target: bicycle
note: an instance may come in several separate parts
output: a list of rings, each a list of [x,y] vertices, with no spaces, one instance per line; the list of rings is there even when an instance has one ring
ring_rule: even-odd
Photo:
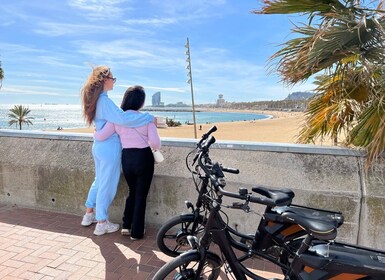
[[[202,144],[212,132],[216,131],[217,127],[213,126],[209,131],[202,136],[201,140],[197,143],[196,148],[186,156],[186,166],[193,175],[193,179],[198,195],[195,206],[189,201],[185,201],[187,208],[191,209],[191,213],[179,215],[172,218],[163,225],[159,230],[156,237],[158,248],[164,253],[170,256],[174,257],[179,255],[190,248],[187,241],[187,236],[192,235],[198,236],[203,231],[206,218],[207,209],[203,197],[203,196],[208,194],[209,177],[200,175],[199,171],[192,171],[189,166],[188,159],[191,154],[197,150],[200,151],[202,147]],[[241,233],[230,227],[229,226],[229,231],[240,238],[243,243],[247,242],[251,242],[255,236]],[[223,168],[222,171],[231,173],[238,174],[240,170]],[[211,160],[207,152],[203,154],[206,164],[210,164]],[[194,175],[197,175],[199,180],[195,180]],[[195,157],[193,161],[195,163],[196,159]]]
[[[282,193],[274,197],[257,197],[243,190],[238,193],[229,192],[224,190],[225,182],[221,166],[217,163],[206,165],[202,160],[202,152],[198,157],[198,164],[210,179],[210,185],[218,196],[214,197],[206,195],[202,196],[207,199],[208,217],[201,238],[191,236],[187,238],[192,249],[182,254],[163,266],[154,276],[153,280],[168,279],[218,279],[221,272],[235,279],[243,280],[249,278],[262,280],[266,278],[258,276],[242,264],[242,260],[236,256],[231,236],[225,221],[222,217],[222,197],[226,196],[244,201],[243,205],[248,205],[249,202],[262,204],[268,207],[273,207],[287,204],[288,196]],[[302,215],[293,211],[284,211],[275,217],[278,221],[301,227],[306,233],[289,264],[288,269],[284,271],[285,280],[310,279],[320,280],[327,279],[385,279],[385,252],[363,247],[346,244],[334,241],[337,234],[337,228],[336,221],[332,219],[320,219]],[[209,250],[212,243],[217,244],[220,250],[220,256]],[[206,150],[216,140],[211,135],[205,146]],[[251,249],[250,254],[258,253]]]
[[[331,220],[339,227],[343,222],[343,217],[341,213],[316,209],[292,204],[289,206],[294,195],[290,189],[273,190],[260,186],[253,188],[253,191],[268,198],[277,197],[281,197],[281,204],[286,206],[267,205],[257,230],[255,234],[244,234],[239,232],[227,225],[224,225],[232,236],[230,240],[232,246],[245,253],[238,259],[244,261],[250,258],[261,257],[270,261],[281,267],[282,271],[287,271],[291,259],[302,240],[297,238],[303,237],[306,233],[302,228],[297,225],[280,220],[280,215],[285,212],[291,212],[315,218]],[[173,257],[177,256],[190,248],[186,238],[190,235],[199,236],[203,231],[207,221],[208,201],[205,197],[215,198],[215,193],[209,186],[210,178],[209,174],[200,172],[200,166],[198,163],[192,173],[198,175],[199,181],[194,180],[195,185],[198,192],[198,196],[195,209],[191,202],[186,202],[187,207],[192,209],[192,213],[179,215],[166,222],[159,230],[157,236],[157,243],[161,251]],[[186,164],[191,172],[191,170],[188,165],[188,156],[197,150],[199,151],[194,155],[193,166],[199,156],[205,166],[213,166],[212,162],[209,156],[209,146],[212,144],[204,142],[212,132],[216,130],[215,126],[210,129],[208,133],[204,134],[194,150],[187,155],[186,160]],[[232,208],[241,209],[248,213],[250,209],[247,201],[245,204],[236,203],[226,208]],[[218,165],[218,172],[226,171],[233,173],[240,173],[237,169],[228,168]],[[248,194],[246,189],[241,189],[240,193]]]

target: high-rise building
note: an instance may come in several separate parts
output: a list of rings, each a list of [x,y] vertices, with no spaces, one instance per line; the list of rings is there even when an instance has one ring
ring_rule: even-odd
[[[217,107],[223,107],[225,104],[225,99],[223,98],[223,94],[219,94],[218,96],[217,103]]]
[[[160,106],[161,104],[161,92],[157,92],[153,94],[152,97],[152,106]]]

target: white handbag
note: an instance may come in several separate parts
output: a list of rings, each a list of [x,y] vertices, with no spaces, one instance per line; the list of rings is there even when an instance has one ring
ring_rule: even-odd
[[[156,163],[160,163],[163,162],[164,158],[164,157],[160,151],[161,150],[152,150],[154,158],[154,162]]]

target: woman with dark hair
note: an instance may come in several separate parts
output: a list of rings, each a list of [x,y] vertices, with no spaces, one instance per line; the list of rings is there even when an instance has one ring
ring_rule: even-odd
[[[129,188],[129,192],[126,200],[123,218],[122,235],[131,235],[131,240],[143,239],[144,233],[146,202],[153,176],[154,170],[154,161],[152,149],[160,149],[161,144],[155,123],[149,123],[139,127],[133,128],[125,127],[111,123],[107,123],[105,127],[94,134],[96,140],[103,140],[115,132],[119,135],[122,146],[122,169]],[[131,112],[138,115],[142,114],[139,110],[144,106],[145,98],[145,92],[142,86],[131,86],[126,91],[121,105],[121,109],[126,112]]]
[[[97,222],[94,232],[95,235],[101,235],[119,230],[119,224],[109,223],[108,216],[108,209],[114,198],[117,190],[120,176],[121,154],[121,145],[117,133],[109,135],[104,141],[95,140],[93,144],[92,151],[95,164],[95,178],[89,190],[88,196],[85,204],[86,208],[86,213],[83,217],[81,225],[88,226]],[[141,126],[154,121],[154,117],[147,114],[140,115],[129,112],[124,112],[108,97],[107,92],[113,89],[116,79],[112,74],[109,67],[105,66],[96,66],[92,71],[84,85],[81,91],[83,114],[88,125],[94,124],[97,131],[101,129],[107,122],[135,127],[136,126]]]

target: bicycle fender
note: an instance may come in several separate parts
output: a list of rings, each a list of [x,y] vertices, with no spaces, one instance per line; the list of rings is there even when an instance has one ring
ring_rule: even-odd
[[[201,255],[199,251],[195,249],[193,249],[181,254],[179,257],[185,260],[186,258],[187,260],[191,259],[191,256],[196,256],[197,259],[201,259]],[[216,254],[210,251],[207,251],[206,254],[207,259],[209,259],[217,263],[222,265],[222,261],[220,257]]]

